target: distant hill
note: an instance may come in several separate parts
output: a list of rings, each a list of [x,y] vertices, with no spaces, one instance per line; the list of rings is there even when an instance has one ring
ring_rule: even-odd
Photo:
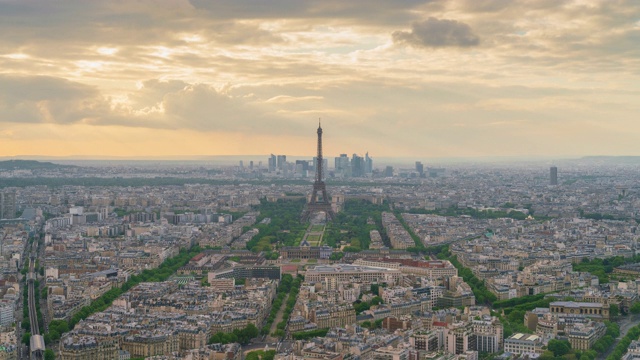
[[[0,161],[0,170],[42,170],[53,169],[75,168],[78,166],[56,164],[49,162],[43,162],[31,160],[7,160],[5,161]]]

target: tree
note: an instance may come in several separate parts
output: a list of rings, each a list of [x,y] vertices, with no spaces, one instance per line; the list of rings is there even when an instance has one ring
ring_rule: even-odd
[[[571,347],[570,343],[566,340],[559,340],[553,339],[549,341],[547,348],[557,357],[563,356],[571,351]]]
[[[630,312],[633,314],[640,314],[640,302],[635,302],[630,308]]]
[[[29,345],[30,337],[31,337],[31,333],[29,332],[25,332],[22,337],[22,343],[26,345]]]
[[[378,296],[380,295],[379,290],[379,285],[377,284],[371,284],[371,286],[370,288],[372,293]]]
[[[543,353],[539,358],[539,360],[552,360],[554,359],[554,355],[551,351],[547,350],[543,352]]]
[[[619,315],[619,309],[618,305],[614,304],[610,304],[609,313],[611,317],[615,317]]]
[[[44,359],[47,360],[55,360],[55,355],[54,351],[50,349],[46,349],[44,353]]]

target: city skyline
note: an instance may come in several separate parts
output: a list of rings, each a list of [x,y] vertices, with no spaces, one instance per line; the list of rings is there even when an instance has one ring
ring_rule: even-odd
[[[350,149],[386,157],[400,157],[418,159],[496,157],[558,158],[597,155],[638,155],[640,75],[640,6],[632,1],[437,1],[377,2],[303,1],[271,1],[268,6],[251,0],[211,2],[182,0],[169,2],[82,2],[8,1],[0,4],[0,29],[7,35],[0,40],[0,156],[152,157],[157,158],[261,154],[314,154],[308,146],[310,133],[321,116],[328,141],[325,151],[329,158]]]

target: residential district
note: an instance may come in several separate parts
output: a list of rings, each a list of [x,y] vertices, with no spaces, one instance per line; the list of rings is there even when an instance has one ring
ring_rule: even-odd
[[[639,167],[635,164],[586,159],[557,164],[452,164],[430,168],[422,165],[374,167],[373,157],[342,154],[330,165],[325,160],[323,179],[330,198],[324,200],[334,219],[321,212],[301,221],[312,191],[318,159],[288,161],[285,155],[267,157],[265,163],[249,161],[217,166],[204,163],[96,163],[75,165],[9,161],[0,163],[0,359],[141,359],[235,360],[250,359],[403,360],[554,359],[640,359],[640,256],[637,242],[640,202]]]

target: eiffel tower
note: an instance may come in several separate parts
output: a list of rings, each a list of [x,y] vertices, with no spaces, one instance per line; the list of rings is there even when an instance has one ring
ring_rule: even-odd
[[[323,131],[319,120],[319,126],[317,130],[317,134],[318,138],[317,143],[317,156],[315,181],[313,185],[312,195],[303,212],[301,218],[303,222],[308,221],[313,213],[322,212],[326,213],[326,219],[327,221],[335,219],[335,214],[332,209],[326,189],[326,186],[323,180],[323,166],[322,143],[322,135]]]

